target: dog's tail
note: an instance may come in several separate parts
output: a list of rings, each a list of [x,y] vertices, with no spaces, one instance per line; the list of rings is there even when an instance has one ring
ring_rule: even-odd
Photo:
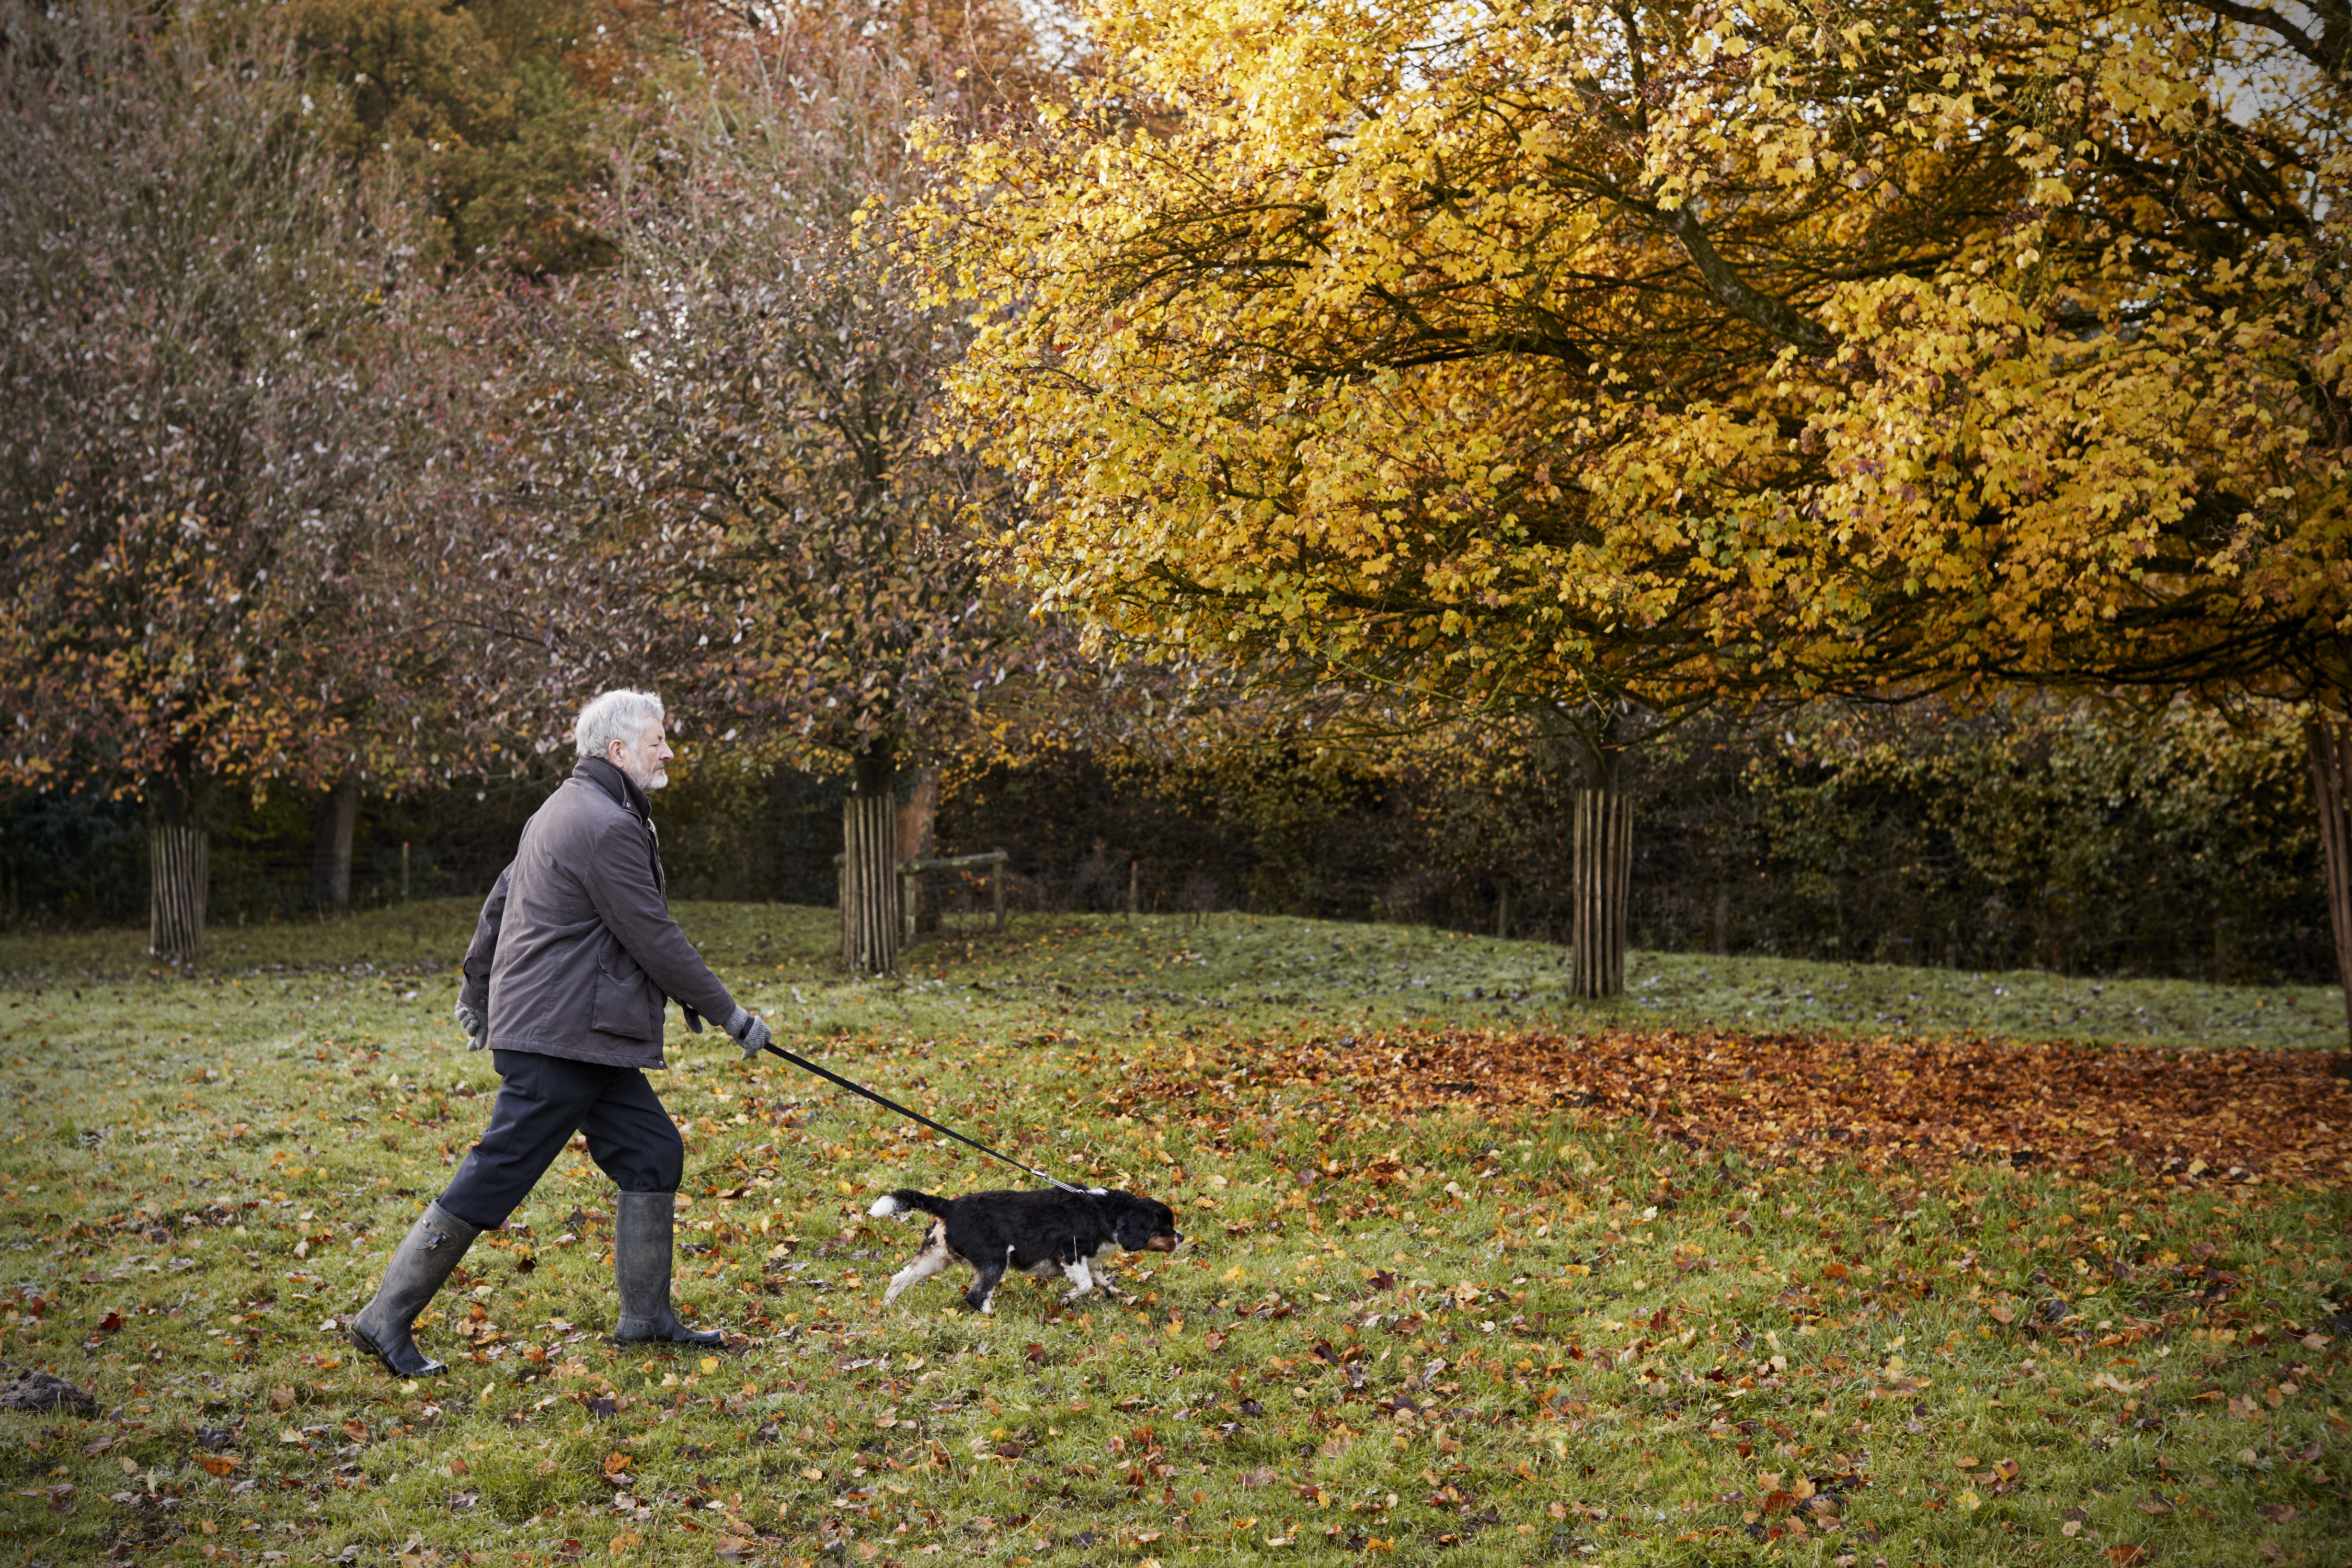
[[[898,1189],[877,1199],[869,1208],[869,1214],[874,1218],[894,1218],[919,1210],[942,1219],[948,1216],[948,1203],[945,1199],[912,1189]]]

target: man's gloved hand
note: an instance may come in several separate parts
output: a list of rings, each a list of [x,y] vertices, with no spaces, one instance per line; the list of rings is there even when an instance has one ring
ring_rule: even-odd
[[[468,1051],[478,1051],[485,1048],[487,1041],[487,1020],[483,1014],[461,1001],[455,1008],[456,1019],[469,1038]]]
[[[751,1014],[739,1005],[724,1028],[740,1044],[745,1060],[753,1057],[772,1042],[772,1032],[764,1021]]]

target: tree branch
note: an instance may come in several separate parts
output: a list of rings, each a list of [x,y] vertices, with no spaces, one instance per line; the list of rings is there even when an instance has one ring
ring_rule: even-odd
[[[2316,4],[2310,7],[2326,18],[2322,36],[2316,41],[2289,19],[2266,6],[2259,7],[2241,4],[2236,0],[2196,0],[2197,4],[2224,18],[2272,32],[2311,63],[2330,73],[2342,73],[2347,63],[2347,48],[2352,48],[2352,16],[2343,5]]]
[[[1712,296],[1727,308],[1775,336],[1814,353],[1827,353],[1833,344],[1831,336],[1800,311],[1750,286],[1717,250],[1699,220],[1686,203],[1669,208],[1650,208],[1652,214],[1682,246],[1697,267]]]

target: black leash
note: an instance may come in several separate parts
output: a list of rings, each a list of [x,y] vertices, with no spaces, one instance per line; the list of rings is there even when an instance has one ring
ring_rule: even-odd
[[[876,1103],[1038,1178],[1061,1190],[1086,1196],[1090,1190],[1069,1185],[943,1125],[867,1088],[771,1042],[760,1048]],[[746,1051],[747,1059],[753,1053]]]

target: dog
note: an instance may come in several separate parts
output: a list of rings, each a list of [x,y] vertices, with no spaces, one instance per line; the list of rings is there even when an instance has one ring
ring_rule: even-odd
[[[919,1210],[933,1218],[917,1257],[893,1277],[883,1298],[886,1307],[912,1286],[960,1261],[973,1269],[975,1278],[962,1299],[975,1312],[992,1314],[992,1296],[1008,1269],[1043,1280],[1061,1275],[1072,1284],[1061,1301],[1067,1306],[1098,1289],[1118,1300],[1129,1299],[1115,1284],[1102,1260],[1120,1250],[1172,1252],[1183,1240],[1169,1205],[1124,1191],[1096,1188],[1085,1192],[993,1190],[947,1199],[911,1189],[898,1189],[875,1201],[868,1213],[875,1218],[896,1218]]]

